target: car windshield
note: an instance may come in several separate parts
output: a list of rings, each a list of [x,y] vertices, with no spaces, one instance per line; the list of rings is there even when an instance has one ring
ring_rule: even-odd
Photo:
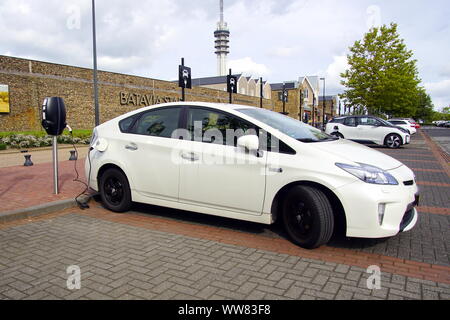
[[[275,129],[301,142],[319,142],[336,140],[338,139],[323,132],[322,131],[304,123],[289,117],[266,109],[248,108],[245,108],[236,110],[266,124]]]

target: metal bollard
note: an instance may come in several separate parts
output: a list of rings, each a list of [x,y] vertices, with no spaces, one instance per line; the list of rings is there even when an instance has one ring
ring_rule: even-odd
[[[78,160],[77,159],[77,152],[72,150],[73,151],[70,151],[71,156],[70,156],[69,160],[72,161]]]
[[[25,155],[24,158],[25,156],[25,161],[24,166],[29,167],[29,166],[33,166],[34,165],[32,161],[31,160],[31,155]]]

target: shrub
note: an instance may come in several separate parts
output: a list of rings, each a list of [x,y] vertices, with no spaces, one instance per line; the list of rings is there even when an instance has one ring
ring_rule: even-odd
[[[53,140],[51,136],[45,135],[39,135],[11,133],[9,134],[2,133],[0,136],[0,143],[4,144],[12,148],[21,148],[19,149],[33,148],[51,146]],[[69,135],[62,135],[57,138],[58,142],[62,144],[90,144],[90,134],[88,130],[84,130],[84,132],[80,132],[79,136],[74,134],[73,138]]]
[[[0,150],[6,150],[7,146],[6,144],[2,143],[0,143]]]

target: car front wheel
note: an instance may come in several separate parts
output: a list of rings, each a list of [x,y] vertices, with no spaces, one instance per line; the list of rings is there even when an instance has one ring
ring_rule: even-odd
[[[397,134],[389,134],[385,139],[385,145],[389,148],[395,149],[400,147],[402,144],[402,138]]]
[[[314,187],[306,186],[295,186],[289,191],[284,200],[283,207],[282,218],[285,229],[292,241],[303,248],[312,249],[327,243],[330,239],[332,235],[334,227],[334,218],[332,208],[329,201],[323,192]]]
[[[100,194],[103,205],[108,209],[115,212],[124,212],[129,210],[132,204],[131,197],[131,193],[127,177],[125,175],[123,172],[115,168],[110,168],[105,171],[100,178]]]

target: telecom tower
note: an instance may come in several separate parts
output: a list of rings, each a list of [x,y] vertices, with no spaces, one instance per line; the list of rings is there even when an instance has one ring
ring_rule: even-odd
[[[223,76],[227,75],[227,56],[229,52],[229,39],[230,33],[227,24],[224,20],[223,0],[220,0],[220,20],[217,24],[217,29],[214,33],[215,39],[215,49],[216,49],[215,53],[217,56],[217,71],[219,76]]]

